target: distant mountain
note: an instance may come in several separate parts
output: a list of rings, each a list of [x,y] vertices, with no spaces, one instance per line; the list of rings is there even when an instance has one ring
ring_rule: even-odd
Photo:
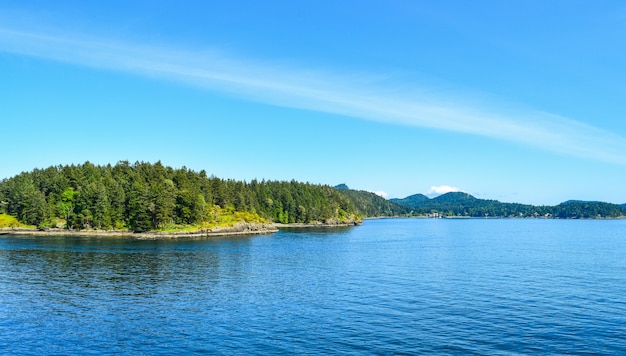
[[[410,209],[404,206],[399,205],[375,194],[371,192],[360,190],[351,190],[344,184],[340,184],[334,188],[350,200],[359,214],[364,217],[386,217],[406,215],[410,213]]]
[[[562,204],[579,203],[598,203],[598,201],[593,201],[575,200],[567,200],[567,201],[560,203]]]
[[[451,192],[429,199],[421,194],[413,195],[403,199],[393,199],[392,201],[411,209],[411,215],[428,215],[436,213],[441,216],[493,217],[536,217],[579,218],[618,217],[626,215],[626,204],[619,205],[601,202],[570,200],[555,206],[537,206],[514,203],[505,203],[494,200],[479,199],[467,193],[461,192]]]
[[[492,217],[510,217],[540,215],[546,214],[529,205],[504,203],[494,200],[489,200],[479,199],[465,192],[450,192],[431,199],[420,206],[416,209],[416,213],[421,214],[428,214],[436,212],[444,216]]]
[[[449,192],[436,197],[431,200],[433,202],[443,204],[447,204],[451,203],[453,204],[473,202],[477,201],[478,199],[471,195],[467,193],[463,192]]]
[[[429,201],[430,199],[426,196],[422,194],[415,194],[402,199],[396,198],[390,199],[390,201],[396,204],[411,208],[414,208],[425,202]]]

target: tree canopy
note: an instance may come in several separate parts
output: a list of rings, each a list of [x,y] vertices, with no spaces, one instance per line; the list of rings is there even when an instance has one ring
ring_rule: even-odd
[[[0,182],[0,212],[14,216],[21,222],[38,226],[53,226],[62,220],[67,228],[127,229],[138,231],[160,229],[172,225],[194,225],[217,221],[223,216],[238,213],[240,217],[285,223],[302,223],[319,222],[332,223],[352,221],[359,219],[357,210],[351,200],[330,186],[288,181],[244,181],[226,180],[207,175],[205,171],[195,172],[184,167],[176,169],[157,163],[135,162],[120,161],[115,165],[97,166],[87,162],[81,165],[62,165],[25,172]]]
[[[205,171],[196,172],[185,167],[176,169],[157,163],[119,161],[116,165],[96,166],[89,162],[79,165],[61,165],[25,172],[0,182],[0,213],[16,218],[19,223],[44,227],[62,226],[69,229],[128,229],[134,231],[160,230],[180,226],[207,226],[245,222],[311,223],[318,222],[332,224],[358,221],[363,217],[392,216],[421,216],[434,214],[438,216],[592,218],[620,217],[626,215],[624,206],[600,202],[569,201],[552,207],[500,202],[475,198],[469,194],[460,192],[448,193],[432,199],[420,194],[401,199],[387,200],[371,192],[351,190],[344,184],[334,187],[293,181],[239,181],[208,176]],[[13,227],[17,224],[5,216]]]

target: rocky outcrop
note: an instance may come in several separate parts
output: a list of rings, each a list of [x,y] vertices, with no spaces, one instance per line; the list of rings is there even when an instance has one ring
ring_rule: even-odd
[[[218,228],[171,232],[157,231],[141,232],[137,233],[125,230],[75,230],[53,229],[40,230],[33,228],[8,228],[0,229],[0,235],[20,235],[43,236],[74,236],[97,237],[130,237],[144,239],[188,238],[193,238],[221,236],[271,234],[279,230],[272,224],[259,224],[242,222],[230,227],[222,227]]]

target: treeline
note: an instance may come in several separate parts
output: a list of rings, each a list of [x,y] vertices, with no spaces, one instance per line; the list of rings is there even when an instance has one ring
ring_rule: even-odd
[[[413,196],[403,199],[392,199],[392,201],[410,208],[412,215],[462,216],[473,217],[539,217],[562,218],[614,218],[626,215],[626,211],[623,206],[602,202],[568,201],[555,206],[538,206],[514,203],[505,203],[493,200],[478,199],[469,194],[460,192],[451,192],[429,200],[426,196]]]
[[[62,226],[71,229],[128,229],[134,231],[157,230],[180,226],[208,226],[240,221],[255,222],[306,223],[319,222],[326,223],[355,222],[362,217],[391,216],[423,216],[514,217],[592,218],[621,217],[626,215],[626,207],[602,202],[569,201],[555,206],[537,206],[478,199],[466,193],[448,193],[432,199],[419,194],[403,199],[387,200],[369,192],[351,190],[345,185],[334,187],[289,181],[246,181],[226,180],[207,175],[205,171],[196,172],[183,167],[179,169],[163,166],[160,162],[154,163],[120,161],[115,165],[97,166],[87,162],[81,165],[62,165],[25,172],[0,182],[0,212],[15,217],[19,222],[44,228]]]
[[[410,213],[411,209],[395,203],[368,191],[358,190],[351,190],[345,184],[341,184],[334,187],[351,200],[360,214],[366,217],[379,217],[406,216]]]
[[[424,200],[416,200],[412,207],[414,215],[429,215],[436,214],[440,216],[456,216],[479,217],[521,217],[544,216],[549,213],[549,210],[542,206],[537,206],[514,203],[504,203],[494,200],[478,199],[469,194],[460,192],[451,192],[429,200],[426,196]]]
[[[358,219],[357,210],[351,200],[332,187],[292,181],[256,181],[246,182],[222,179],[207,175],[205,171],[196,172],[183,167],[179,169],[164,166],[159,162],[154,164],[142,162],[131,164],[125,160],[113,165],[97,166],[87,162],[81,165],[62,165],[25,172],[0,182],[0,212],[15,216],[21,222],[41,227],[56,226],[59,221],[64,222],[67,228],[128,229],[135,231],[162,229],[171,225],[194,225],[218,221],[221,215],[243,212],[240,216],[284,223],[301,223],[320,222],[331,223],[352,221]]]
[[[587,218],[608,217],[612,218],[626,216],[626,209],[622,206],[604,202],[582,201],[568,201],[570,202],[565,202],[553,207],[551,213],[554,217],[563,218]]]

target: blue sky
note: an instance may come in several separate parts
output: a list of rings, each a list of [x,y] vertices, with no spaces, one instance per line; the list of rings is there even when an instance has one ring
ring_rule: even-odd
[[[482,198],[537,204],[555,204],[568,199],[599,200],[625,204],[626,150],[625,83],[626,75],[626,5],[617,1],[357,1],[106,1],[0,1],[0,121],[4,151],[0,169],[0,178],[51,165],[78,163],[113,164],[120,160],[156,162],[206,171],[221,178],[297,180],[381,192],[389,198],[458,189]]]

